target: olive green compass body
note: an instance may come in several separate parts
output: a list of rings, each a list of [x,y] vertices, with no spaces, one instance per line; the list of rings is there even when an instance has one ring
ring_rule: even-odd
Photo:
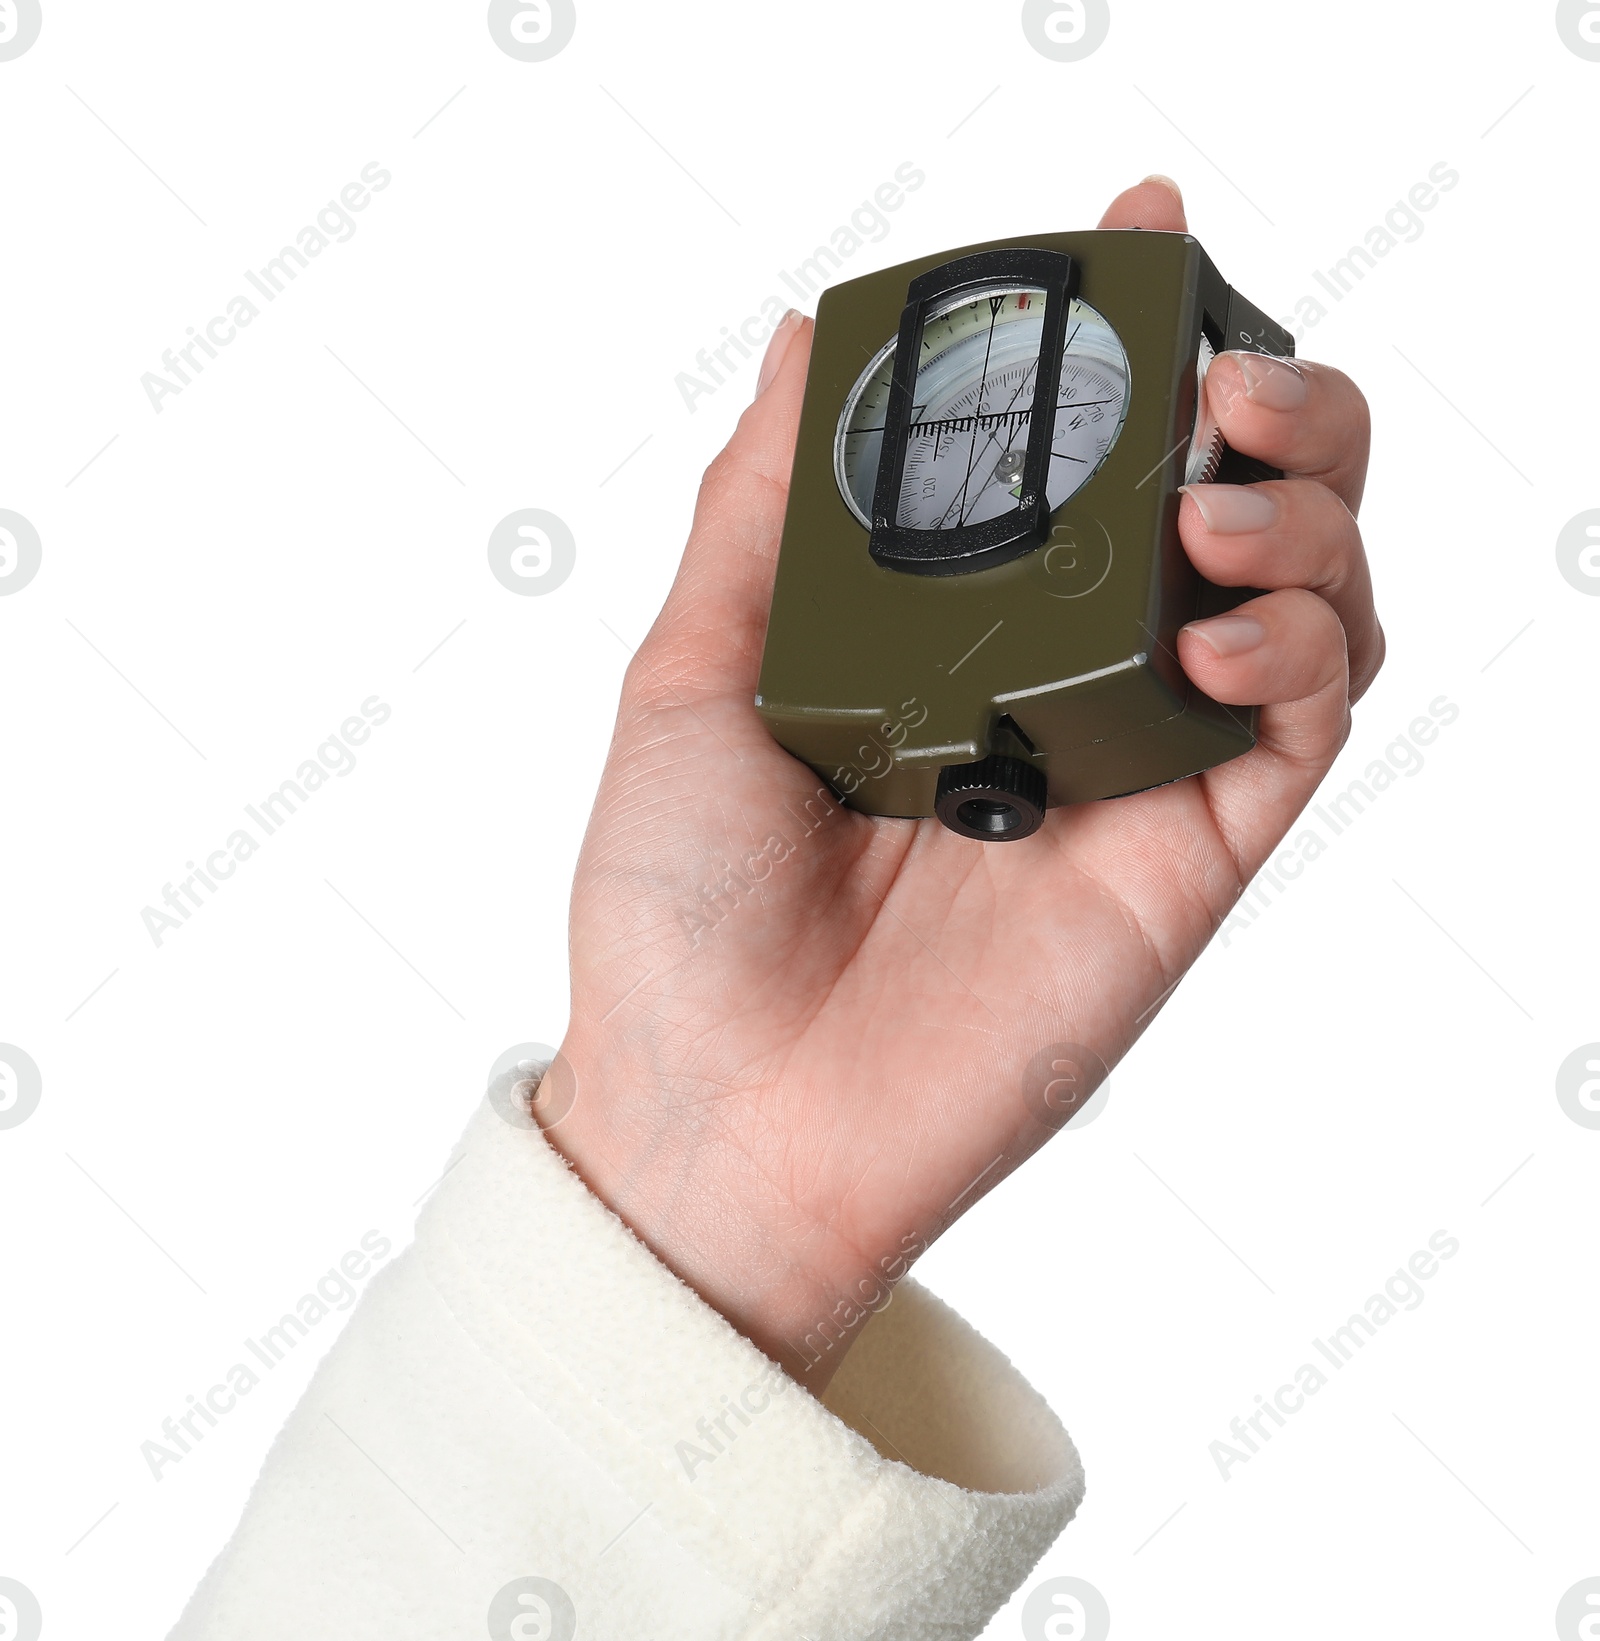
[[[1252,592],[1212,587],[1191,566],[1178,539],[1179,486],[1202,479],[1245,483],[1279,475],[1225,447],[1201,386],[1211,358],[1225,349],[1292,355],[1292,337],[1229,287],[1192,235],[1132,230],[1043,235],[982,245],[908,263],[830,289],[820,301],[756,706],[776,738],[854,808],[883,816],[938,816],[956,832],[991,842],[1036,831],[1046,807],[1124,795],[1196,774],[1254,745],[1254,711],[1214,703],[1186,680],[1174,649],[1184,623],[1234,606]]]

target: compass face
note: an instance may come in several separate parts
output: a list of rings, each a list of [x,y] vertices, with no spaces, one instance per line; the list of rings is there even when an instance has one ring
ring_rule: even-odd
[[[1046,300],[1041,290],[1008,287],[964,294],[926,320],[896,523],[901,528],[935,531],[977,524],[1009,512],[1019,504]],[[1097,472],[1122,430],[1129,397],[1129,365],[1120,338],[1102,315],[1082,301],[1071,301],[1055,414],[1047,490],[1048,506],[1058,508]],[[836,438],[835,468],[841,494],[859,521],[869,529],[896,347],[892,340],[871,362],[846,401]]]

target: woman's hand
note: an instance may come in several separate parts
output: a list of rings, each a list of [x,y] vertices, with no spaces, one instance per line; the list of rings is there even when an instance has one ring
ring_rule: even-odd
[[[1029,1067],[1051,1044],[1078,1043],[1114,1064],[1189,967],[1316,788],[1347,737],[1350,707],[1380,669],[1384,647],[1356,520],[1368,458],[1369,411],[1359,390],[1335,369],[1223,354],[1210,369],[1209,390],[1229,445],[1286,471],[1281,483],[1193,488],[1181,506],[1181,537],[1192,562],[1213,583],[1268,589],[1235,612],[1183,629],[1178,656],[1194,683],[1221,703],[1262,705],[1258,746],[1207,774],[1137,796],[1052,811],[1036,836],[1001,846],[975,845],[930,820],[878,820],[840,807],[809,769],[774,744],[753,706],[810,345],[811,324],[792,316],[773,339],[756,400],[704,480],[690,541],[666,606],[628,671],[609,760],[577,872],[571,928],[573,1006],[568,1036],[535,1109],[582,1176],[665,1262],[758,1345],[815,1390],[832,1375],[853,1331],[922,1248],[1058,1127],[1040,1096],[1052,1072]],[[1153,178],[1119,197],[1101,226],[1180,231],[1187,226],[1176,190]]]

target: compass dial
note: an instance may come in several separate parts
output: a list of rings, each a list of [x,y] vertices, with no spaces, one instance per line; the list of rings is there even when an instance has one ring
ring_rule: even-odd
[[[979,524],[1018,506],[1043,326],[1045,294],[1036,289],[997,288],[963,295],[932,315],[924,326],[911,425],[895,524],[905,529],[944,530]],[[1058,508],[1094,474],[1113,446],[1126,418],[1130,368],[1119,337],[1101,313],[1073,299],[1064,343],[1046,491],[1050,509]],[[861,523],[870,528],[896,344],[892,341],[872,360],[845,403],[836,441],[836,474],[843,497]]]

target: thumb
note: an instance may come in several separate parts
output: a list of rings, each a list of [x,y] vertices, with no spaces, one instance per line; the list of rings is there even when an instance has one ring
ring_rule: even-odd
[[[709,467],[700,490],[693,527],[673,587],[640,653],[657,679],[668,678],[677,693],[754,696],[809,359],[812,322],[791,312],[772,339],[756,399],[744,413],[730,443]]]
[[[1181,191],[1177,183],[1161,174],[1154,174],[1118,196],[1108,208],[1099,225],[1100,229],[1127,229],[1138,228],[1163,231],[1182,232],[1188,228]]]

